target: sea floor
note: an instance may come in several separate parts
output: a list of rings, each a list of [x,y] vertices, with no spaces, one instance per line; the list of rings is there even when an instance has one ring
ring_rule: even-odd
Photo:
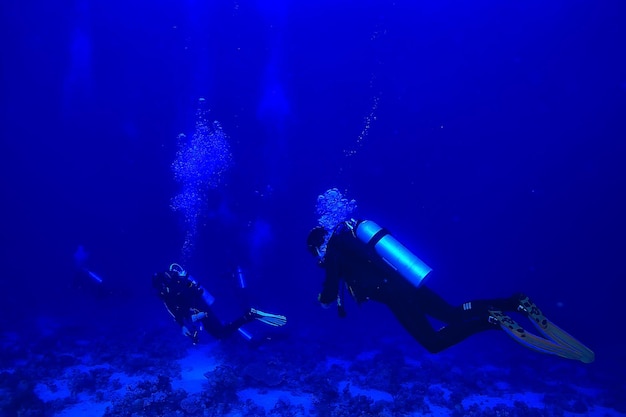
[[[250,347],[242,338],[191,346],[185,337],[165,337],[158,331],[120,337],[76,338],[79,332],[66,329],[26,342],[15,333],[2,333],[2,358],[0,362],[0,416],[46,416],[70,417],[87,416],[159,416],[163,417],[208,416],[489,416],[626,416],[623,378],[594,370],[589,366],[532,353],[521,360],[511,357],[459,356],[456,352],[432,355],[403,340],[386,339],[358,350],[329,347],[316,337],[294,336]]]

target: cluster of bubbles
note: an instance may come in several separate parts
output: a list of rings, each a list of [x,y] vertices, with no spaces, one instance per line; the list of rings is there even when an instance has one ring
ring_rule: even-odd
[[[336,188],[330,188],[322,194],[318,196],[316,204],[316,212],[318,216],[318,224],[328,230],[332,230],[340,223],[351,218],[353,213],[357,207],[355,199],[349,200]]]
[[[333,231],[338,224],[351,218],[353,213],[357,209],[357,204],[354,199],[350,200],[344,197],[342,193],[336,188],[330,188],[322,194],[318,196],[316,204],[316,212],[318,216],[318,224],[324,228],[328,232]],[[325,253],[331,233],[326,233],[324,241],[320,248],[321,253]]]
[[[172,164],[172,168],[175,180],[181,185],[180,191],[171,201],[172,210],[182,213],[186,230],[182,252],[183,258],[189,258],[198,233],[199,221],[205,213],[207,206],[208,191],[217,187],[221,184],[225,171],[232,165],[232,156],[228,139],[218,121],[209,122],[208,117],[209,111],[203,108],[203,100],[200,100],[201,107],[196,112],[195,130],[191,138],[184,134],[180,134],[177,139],[177,150],[175,159]]]

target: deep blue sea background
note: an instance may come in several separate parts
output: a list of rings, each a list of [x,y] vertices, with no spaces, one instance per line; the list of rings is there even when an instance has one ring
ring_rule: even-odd
[[[585,371],[623,387],[626,363],[623,329],[626,264],[626,167],[626,7],[621,1],[474,1],[258,2],[172,1],[143,2],[75,0],[58,2],[12,1],[3,3],[1,156],[2,250],[1,330],[25,353],[42,338],[61,333],[77,339],[128,337],[158,331],[164,340],[183,338],[152,291],[150,277],[180,259],[185,229],[181,216],[169,207],[180,187],[172,173],[179,133],[193,134],[198,98],[204,98],[212,119],[220,122],[231,146],[232,165],[208,199],[193,255],[184,266],[218,297],[217,307],[227,320],[244,303],[232,275],[238,265],[245,271],[251,303],[288,316],[285,347],[314,339],[322,351],[376,349],[377,342],[391,338],[414,349],[415,355],[438,360],[413,341],[382,306],[347,303],[348,317],[342,320],[315,302],[324,276],[305,249],[306,234],[316,224],[315,199],[328,188],[337,187],[358,202],[358,215],[383,225],[438,272],[429,284],[453,304],[522,291],[530,295],[547,316],[593,348],[597,361],[589,366],[550,357],[545,361],[565,364],[564,379]],[[446,352],[462,364],[478,356],[532,360],[540,355],[526,351],[502,333],[480,334]],[[80,244],[89,252],[88,267],[103,277],[103,286],[75,282],[74,252]]]

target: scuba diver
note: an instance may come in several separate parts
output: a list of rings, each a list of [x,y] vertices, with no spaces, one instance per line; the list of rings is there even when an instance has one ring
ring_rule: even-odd
[[[177,324],[181,326],[183,335],[190,338],[194,345],[198,343],[200,330],[204,330],[216,339],[223,339],[235,332],[239,331],[247,340],[252,340],[252,336],[240,327],[255,320],[271,326],[280,327],[286,324],[286,317],[268,313],[252,308],[240,317],[227,324],[223,324],[210,307],[215,300],[213,296],[190,276],[178,263],[172,263],[167,271],[154,274],[152,280],[153,287],[157,290],[159,298],[164,302],[166,308]],[[243,279],[240,269],[238,269],[239,280]]]
[[[412,253],[383,228],[372,221],[350,219],[339,222],[332,228],[317,226],[308,235],[307,246],[325,272],[325,279],[318,300],[325,308],[336,300],[340,317],[346,314],[342,301],[346,287],[358,304],[371,300],[386,304],[400,323],[417,341],[431,353],[437,353],[458,343],[474,334],[491,329],[502,329],[515,340],[529,349],[587,363],[594,362],[594,353],[546,318],[535,304],[524,294],[516,294],[508,298],[501,298],[469,301],[454,307],[422,282],[431,273],[432,269]],[[525,330],[504,312],[518,312],[527,316],[543,337],[537,336]],[[429,321],[429,316],[445,323],[445,327],[435,331]]]

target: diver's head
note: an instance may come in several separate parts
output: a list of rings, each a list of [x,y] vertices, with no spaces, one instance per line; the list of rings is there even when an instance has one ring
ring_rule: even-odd
[[[307,238],[307,247],[310,253],[315,256],[320,258],[323,257],[325,250],[324,245],[325,247],[327,233],[326,229],[321,226],[317,226],[310,231]]]

